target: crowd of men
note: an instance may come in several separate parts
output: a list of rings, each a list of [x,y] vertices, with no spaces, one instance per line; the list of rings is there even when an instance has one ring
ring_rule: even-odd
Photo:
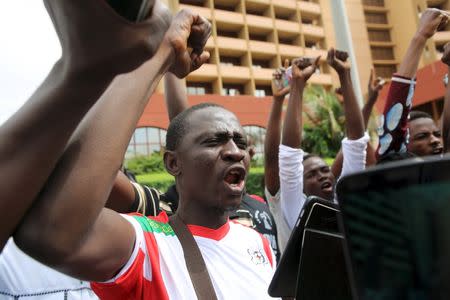
[[[450,126],[450,99],[446,99],[440,127],[426,112],[411,111],[418,64],[426,43],[447,20],[447,16],[431,8],[422,13],[418,28],[400,65],[393,77],[380,123],[378,148],[371,147],[367,130],[368,120],[383,83],[372,73],[367,101],[363,108],[359,107],[352,84],[351,65],[346,52],[330,48],[327,57],[299,58],[291,62],[287,85],[283,82],[288,68],[276,69],[273,78],[273,102],[268,121],[264,150],[265,166],[265,199],[246,193],[245,184],[253,153],[237,116],[217,104],[205,103],[190,107],[181,80],[208,60],[210,54],[203,49],[211,33],[211,24],[199,14],[184,9],[172,17],[168,9],[157,0],[146,20],[136,23],[126,22],[103,0],[46,0],[45,4],[61,43],[62,55],[41,85],[19,111],[0,127],[1,192],[0,245],[0,299],[22,299],[56,297],[67,299],[188,299],[201,298],[193,280],[186,251],[173,224],[180,220],[198,246],[217,299],[266,299],[268,286],[307,197],[312,195],[335,202],[335,186],[339,177],[363,170],[370,165],[414,157],[442,154],[447,151]],[[304,90],[322,59],[338,73],[347,129],[341,150],[330,167],[320,156],[302,151],[302,117]],[[175,177],[175,185],[163,193],[130,180],[121,168],[127,146],[142,113],[158,83],[165,78],[165,96],[170,122],[167,134],[164,161],[166,171]],[[450,66],[450,46],[446,46],[442,62]],[[287,100],[287,110],[282,121],[283,102]],[[450,98],[450,86],[445,97]]]

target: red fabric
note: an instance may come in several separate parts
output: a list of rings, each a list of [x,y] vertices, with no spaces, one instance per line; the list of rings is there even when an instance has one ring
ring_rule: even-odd
[[[215,240],[218,241],[225,237],[227,233],[228,233],[230,229],[230,225],[229,222],[228,222],[223,225],[217,229],[213,229],[201,226],[193,225],[187,225],[187,226],[193,235],[202,237]]]
[[[255,200],[260,202],[266,204],[266,201],[261,197],[260,196],[251,194],[252,195],[248,195]]]
[[[269,242],[267,238],[260,234],[261,239],[262,239],[264,251],[269,260],[271,266],[273,267],[273,260],[271,248]]]

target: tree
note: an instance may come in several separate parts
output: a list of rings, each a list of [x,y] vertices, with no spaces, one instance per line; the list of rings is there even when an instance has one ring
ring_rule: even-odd
[[[320,86],[310,86],[306,91],[305,96],[304,111],[305,123],[303,127],[303,143],[302,148],[307,152],[317,154],[323,157],[335,157],[341,146],[341,141],[344,136],[345,121],[343,107],[334,93],[329,92]]]

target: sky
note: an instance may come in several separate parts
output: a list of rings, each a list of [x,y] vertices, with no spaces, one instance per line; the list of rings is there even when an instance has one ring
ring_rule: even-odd
[[[11,1],[3,1],[0,10],[0,124],[4,123],[15,111],[17,111],[39,85],[43,81],[53,65],[61,55],[61,51],[58,40],[49,17],[46,11],[42,0],[15,0]]]

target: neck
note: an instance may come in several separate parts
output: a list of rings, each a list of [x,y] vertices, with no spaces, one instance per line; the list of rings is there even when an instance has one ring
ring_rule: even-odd
[[[191,202],[180,199],[180,203],[177,212],[178,216],[182,219],[185,224],[202,226],[207,228],[216,229],[220,227],[225,224],[228,220],[228,214],[226,211],[211,207],[206,207],[199,205],[197,205]]]

